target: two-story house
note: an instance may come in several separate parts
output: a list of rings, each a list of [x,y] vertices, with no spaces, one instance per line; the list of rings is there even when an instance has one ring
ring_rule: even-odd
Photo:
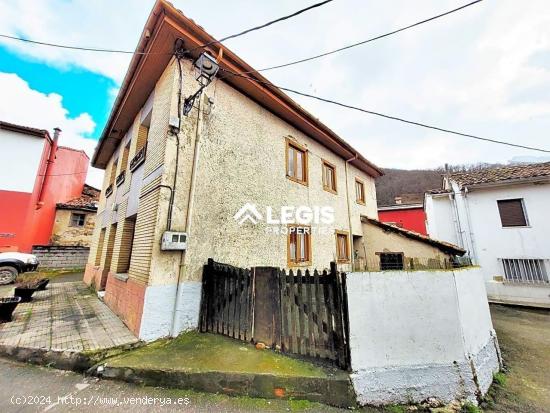
[[[466,249],[473,262],[481,266],[486,278],[486,287],[489,300],[495,302],[550,307],[550,223],[547,210],[550,199],[550,163],[518,165],[444,175],[442,188],[428,192],[425,199],[428,232],[431,237],[459,245]]]
[[[105,292],[104,300],[140,338],[149,339],[176,334],[184,329],[196,328],[199,314],[202,270],[208,258],[242,267],[259,266],[325,268],[334,260],[344,270],[351,269],[355,261],[367,254],[363,235],[364,217],[377,218],[375,180],[382,172],[335,133],[282,92],[169,3],[161,0],[154,6],[92,161],[93,166],[106,170],[90,257],[84,280]],[[230,75],[228,71],[248,74],[252,79]],[[441,245],[446,255],[449,247]]]

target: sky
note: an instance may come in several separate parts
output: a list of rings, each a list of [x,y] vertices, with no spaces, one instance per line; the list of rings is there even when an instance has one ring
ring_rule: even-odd
[[[472,134],[550,150],[550,8],[546,0],[486,0],[451,15],[401,33],[321,59],[262,73],[276,84],[363,108]],[[29,126],[51,130],[57,126],[62,129],[61,144],[86,150],[91,157],[128,66],[130,55],[65,50],[0,39],[0,119]],[[224,44],[255,68],[272,66],[334,49],[378,35],[463,5],[469,1],[433,0],[335,0],[326,5],[289,20],[229,41]],[[507,162],[514,159],[549,160],[548,154],[477,141],[375,117],[306,98],[290,95],[378,166],[407,169],[434,168],[449,163]],[[153,4],[153,0],[32,0],[1,0],[0,33],[67,45],[134,50]],[[244,0],[221,1],[173,0],[173,4],[218,39],[311,5],[314,1],[280,0],[276,2]],[[102,171],[91,168],[86,182],[101,187]]]

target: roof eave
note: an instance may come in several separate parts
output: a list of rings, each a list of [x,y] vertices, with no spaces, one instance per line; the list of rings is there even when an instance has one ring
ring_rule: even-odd
[[[383,176],[382,170],[362,156],[351,146],[300,106],[284,93],[224,46],[215,45],[205,49],[216,56],[219,48],[223,48],[223,56],[220,62],[220,67],[235,72],[249,72],[248,76],[258,81],[234,76],[223,79],[230,85],[265,107],[287,122],[296,126],[304,132],[347,160],[356,167],[374,177]],[[183,38],[186,46],[190,50],[195,51],[192,57],[196,58],[201,51],[200,45],[212,42],[214,38],[165,0],[157,0],[147,21],[136,50],[140,52],[151,50],[157,39],[157,35],[167,38],[177,36]],[[122,136],[112,136],[113,126],[119,117],[128,95],[143,65],[148,62],[148,55],[134,54],[128,70],[92,160],[93,167],[106,168],[107,159],[100,159],[100,155],[106,143],[113,146],[113,152]],[[167,49],[165,44],[157,47]],[[156,54],[157,61],[162,55]],[[124,131],[118,131],[119,135]]]

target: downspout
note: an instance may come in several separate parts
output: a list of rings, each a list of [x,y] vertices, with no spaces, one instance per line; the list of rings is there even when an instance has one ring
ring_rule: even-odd
[[[347,209],[348,215],[348,220],[349,230],[350,238],[349,236],[350,247],[351,271],[355,270],[354,269],[354,262],[353,239],[352,224],[351,213],[351,209],[349,197],[348,169],[348,163],[358,158],[357,152],[353,157],[345,161],[345,170],[346,192]]]
[[[463,198],[467,216],[469,236],[470,236],[471,246],[473,258],[473,262],[476,264],[478,263],[476,250],[476,246],[474,234],[472,230],[472,226],[471,217],[468,199],[468,187],[464,187],[464,196]]]
[[[191,176],[189,193],[186,211],[185,229],[188,239],[190,234],[191,228],[192,214],[194,203],[194,197],[196,186],[196,178],[199,160],[199,144],[202,131],[202,114],[203,100],[201,95],[199,100],[196,131],[194,148],[194,152]],[[171,336],[176,336],[177,309],[180,307],[182,298],[181,297],[181,283],[182,273],[185,267],[186,257],[187,256],[186,252],[182,252],[179,265],[176,289],[176,298],[174,302],[173,315],[171,330]]]
[[[61,129],[57,127],[54,130],[54,135],[52,141],[48,158],[46,162],[46,168],[44,174],[44,178],[41,185],[38,200],[36,205],[36,209],[40,209],[44,206],[45,188],[49,185],[52,167],[55,161],[56,154],[58,146],[58,140]]]

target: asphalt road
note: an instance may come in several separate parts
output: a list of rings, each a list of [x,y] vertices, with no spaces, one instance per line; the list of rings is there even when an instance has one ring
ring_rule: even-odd
[[[331,412],[344,411],[318,404],[299,401],[269,400],[244,398],[238,398],[187,391],[136,386],[131,384],[87,377],[79,374],[14,362],[0,358],[0,412],[124,412],[217,412],[257,412],[262,411],[283,412],[292,411]]]

